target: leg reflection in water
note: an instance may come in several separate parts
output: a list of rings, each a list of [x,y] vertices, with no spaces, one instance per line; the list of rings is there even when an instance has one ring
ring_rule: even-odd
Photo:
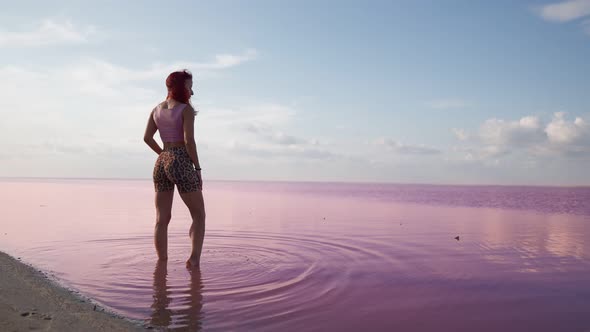
[[[196,269],[187,268],[188,272],[190,275],[190,282],[188,290],[183,292],[185,296],[182,296],[181,301],[181,307],[178,311],[179,317],[179,325],[187,327],[187,331],[201,331],[203,313],[202,315],[202,287],[203,289],[201,274],[200,270]]]
[[[201,331],[202,322],[202,283],[201,274],[198,269],[187,269],[190,276],[190,281],[188,287],[181,290],[179,294],[174,294],[173,311],[170,307],[172,300],[172,288],[167,285],[167,261],[158,260],[153,275],[153,297],[152,312],[150,322],[153,326],[162,327],[177,331]]]
[[[151,319],[150,321],[152,325],[166,327],[170,325],[172,313],[170,309],[168,308],[171,301],[167,284],[167,261],[163,260],[157,260],[157,261],[153,276],[153,299]]]

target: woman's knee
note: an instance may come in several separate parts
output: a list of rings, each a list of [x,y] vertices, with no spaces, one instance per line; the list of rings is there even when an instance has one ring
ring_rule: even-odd
[[[156,218],[156,221],[157,225],[161,225],[166,226],[170,223],[171,219],[171,215],[169,214],[158,214]]]
[[[204,209],[195,209],[191,211],[190,211],[193,221],[198,221],[196,222],[204,221],[206,216]]]

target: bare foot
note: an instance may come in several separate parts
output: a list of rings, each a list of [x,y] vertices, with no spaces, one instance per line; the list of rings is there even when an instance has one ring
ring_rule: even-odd
[[[186,267],[189,269],[200,269],[200,264],[199,260],[194,259],[190,258],[190,259],[186,261]]]

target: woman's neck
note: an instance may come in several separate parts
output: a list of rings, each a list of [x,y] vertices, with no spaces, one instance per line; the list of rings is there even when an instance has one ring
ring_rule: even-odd
[[[166,109],[167,108],[172,108],[179,104],[181,104],[182,103],[172,98],[167,98],[165,102]]]

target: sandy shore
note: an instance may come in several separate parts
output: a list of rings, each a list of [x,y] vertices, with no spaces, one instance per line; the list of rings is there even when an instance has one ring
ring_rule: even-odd
[[[28,331],[32,330],[55,331],[146,331],[139,325],[104,311],[99,307],[51,281],[42,273],[29,266],[24,264],[4,253],[0,252],[0,331]]]

